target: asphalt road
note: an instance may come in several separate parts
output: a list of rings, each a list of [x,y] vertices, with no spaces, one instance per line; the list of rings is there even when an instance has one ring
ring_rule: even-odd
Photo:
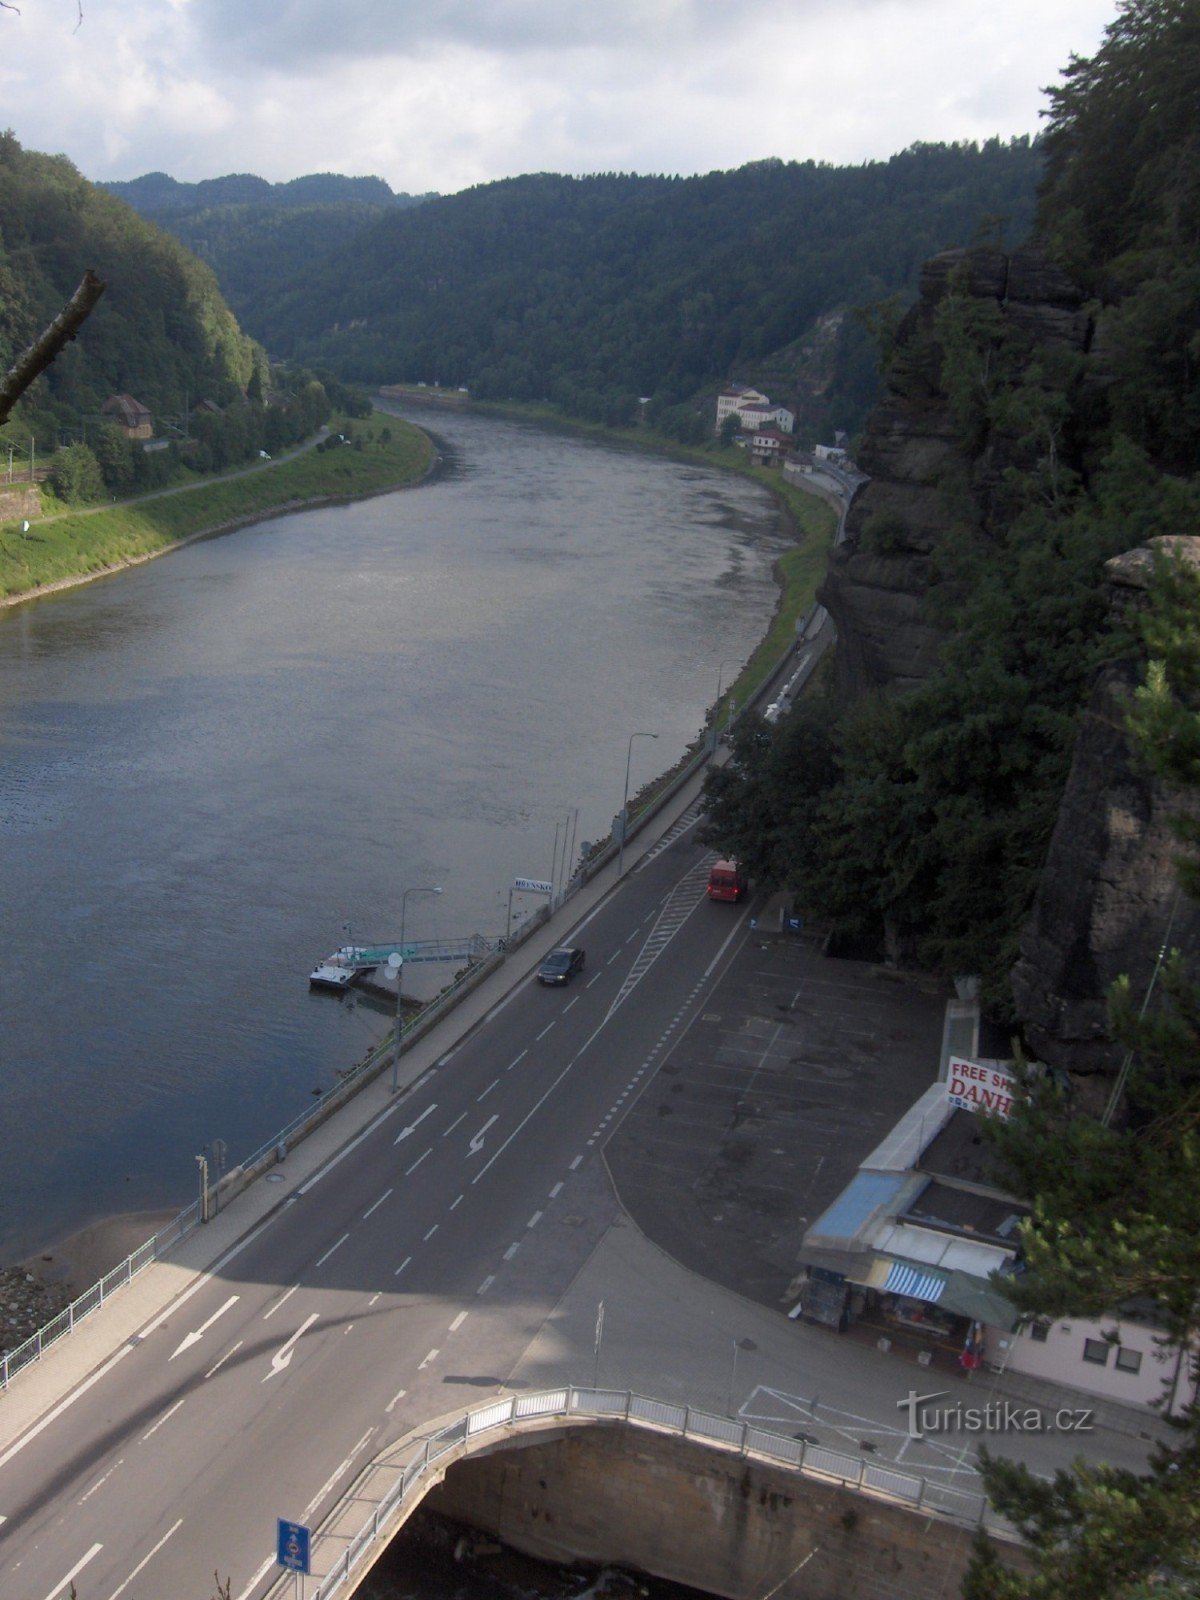
[[[209,1596],[213,1571],[231,1576],[234,1600],[261,1592],[274,1577],[274,1517],[316,1524],[361,1464],[412,1427],[506,1378],[613,1218],[614,1202],[598,1175],[598,1147],[654,1074],[656,1058],[701,1003],[747,926],[745,909],[706,903],[706,859],[689,833],[645,860],[569,937],[587,948],[586,970],[565,990],[521,983],[472,1035],[319,1171],[294,1187],[283,1204],[165,1312],[136,1335],[0,1457],[0,1592],[9,1600],[56,1600],[74,1585],[80,1600]],[[553,1247],[520,1253],[533,1231],[555,1225]]]

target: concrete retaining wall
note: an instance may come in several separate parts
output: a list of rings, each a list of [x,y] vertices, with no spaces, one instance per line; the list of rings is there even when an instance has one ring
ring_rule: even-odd
[[[972,1543],[970,1532],[832,1484],[827,1487],[759,1461],[736,1459],[690,1442],[599,1424],[546,1442],[458,1461],[424,1503],[430,1510],[491,1533],[515,1548],[542,1559],[618,1564],[738,1600],[758,1600],[768,1594],[826,1600],[934,1600],[958,1593]],[[1005,1547],[1005,1559],[1020,1557]]]

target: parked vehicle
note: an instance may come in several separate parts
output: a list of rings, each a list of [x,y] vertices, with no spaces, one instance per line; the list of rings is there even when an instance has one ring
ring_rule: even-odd
[[[732,859],[720,859],[711,867],[707,888],[707,895],[710,900],[730,902],[739,902],[748,892],[748,881],[737,862]]]
[[[544,959],[538,969],[536,976],[540,983],[551,985],[565,985],[585,966],[585,951],[580,947],[560,947],[550,952]]]

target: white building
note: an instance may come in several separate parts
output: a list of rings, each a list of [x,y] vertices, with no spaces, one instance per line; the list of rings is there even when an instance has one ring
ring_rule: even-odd
[[[737,414],[741,428],[747,431],[774,428],[790,435],[794,430],[796,415],[781,405],[772,405],[768,397],[755,389],[742,385],[731,385],[720,392],[717,400],[715,432],[719,435],[727,418],[732,414]]]

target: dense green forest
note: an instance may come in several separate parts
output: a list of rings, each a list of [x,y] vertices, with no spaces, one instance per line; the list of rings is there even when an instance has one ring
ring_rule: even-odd
[[[242,333],[222,297],[215,276],[173,238],[140,218],[129,207],[86,182],[66,158],[25,151],[10,132],[0,134],[0,365],[6,369],[62,308],[89,267],[108,285],[82,336],[69,345],[29,393],[8,431],[26,437],[33,431],[42,450],[53,448],[60,430],[75,432],[114,393],[129,392],[157,415],[177,415],[203,397],[223,406],[256,382],[265,386],[269,372],[263,349]]]
[[[100,186],[170,232],[217,275],[225,300],[243,322],[278,279],[281,261],[295,269],[310,266],[328,252],[347,247],[359,232],[385,212],[414,206],[431,197],[394,193],[382,178],[313,174],[274,184],[251,174],[234,175],[184,184],[163,173],[151,173],[130,181],[106,183]]]
[[[580,178],[541,174],[494,183],[384,214],[321,259],[299,259],[281,276],[276,254],[260,252],[260,280],[226,285],[246,325],[274,354],[324,366],[363,383],[418,380],[468,386],[477,398],[549,401],[569,413],[618,424],[635,418],[639,398],[649,398],[651,421],[682,405],[690,420],[696,393],[751,370],[805,337],[824,312],[911,293],[921,261],[933,251],[982,236],[1020,237],[1029,227],[1042,160],[1037,143],[1020,139],[976,145],[926,145],[856,168],[768,161],[692,179],[611,174]],[[873,351],[858,323],[848,318],[823,421],[848,426],[860,421],[873,390]]]
[[[212,274],[175,239],[115,197],[88,183],[66,159],[25,151],[11,133],[0,135],[0,370],[6,370],[60,312],[86,271],[93,268],[106,288],[77,335],[25,393],[0,433],[0,446],[11,446],[18,461],[47,465],[46,485],[64,503],[75,505],[193,479],[284,448],[314,433],[336,409],[352,417],[368,414],[370,402],[328,373],[271,365],[262,347],[242,333]],[[147,452],[102,413],[105,401],[124,392],[147,408],[159,448]]]

